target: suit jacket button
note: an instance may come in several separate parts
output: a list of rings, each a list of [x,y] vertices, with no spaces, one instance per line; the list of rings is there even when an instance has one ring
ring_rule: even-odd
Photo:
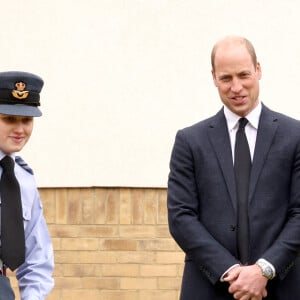
[[[230,225],[230,229],[231,231],[235,231],[236,230],[236,226],[234,225]]]

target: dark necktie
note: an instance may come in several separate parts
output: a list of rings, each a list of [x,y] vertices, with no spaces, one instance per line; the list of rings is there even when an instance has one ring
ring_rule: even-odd
[[[236,187],[237,193],[237,200],[238,214],[237,239],[238,249],[240,261],[245,265],[248,261],[249,234],[248,217],[248,203],[249,181],[251,169],[251,158],[250,151],[247,139],[245,132],[245,127],[248,121],[246,118],[241,118],[239,121],[239,126],[238,130],[236,134],[235,153],[234,160],[234,167]]]
[[[14,162],[12,158],[6,155],[0,162],[0,165],[3,169],[2,175],[0,181],[1,211],[1,257],[4,264],[12,270],[14,270],[25,261],[25,246],[24,229],[22,213],[22,209],[20,187],[14,173]]]

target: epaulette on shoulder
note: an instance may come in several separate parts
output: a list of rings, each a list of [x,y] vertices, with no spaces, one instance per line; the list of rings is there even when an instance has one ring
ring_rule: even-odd
[[[15,162],[25,170],[31,174],[33,175],[34,173],[33,171],[29,166],[20,156],[16,156],[15,158]]]

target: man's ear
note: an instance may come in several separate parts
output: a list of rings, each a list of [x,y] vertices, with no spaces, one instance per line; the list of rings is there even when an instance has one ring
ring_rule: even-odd
[[[256,71],[258,75],[258,79],[260,80],[262,76],[261,66],[259,62],[257,62],[256,69]]]
[[[216,74],[215,74],[214,70],[211,70],[212,75],[214,83],[215,86],[218,87],[216,78]]]

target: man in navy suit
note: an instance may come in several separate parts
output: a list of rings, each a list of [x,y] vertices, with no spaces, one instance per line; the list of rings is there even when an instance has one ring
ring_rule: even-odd
[[[255,51],[251,43],[243,37],[229,36],[216,43],[211,54],[213,80],[224,106],[216,115],[187,128],[178,131],[171,156],[168,186],[168,212],[170,233],[186,254],[180,300],[220,300],[224,299],[257,300],[265,299],[278,300],[300,300],[300,122],[282,114],[270,110],[259,100],[259,81],[261,77],[261,66],[257,60]],[[242,259],[237,240],[237,234],[243,225],[238,225],[239,213],[238,207],[237,182],[239,176],[235,172],[235,146],[240,118],[246,118],[247,123],[244,129],[249,147],[251,168],[247,191],[246,201],[247,215],[241,218],[247,221],[248,226],[242,244],[247,251],[246,258]]]

